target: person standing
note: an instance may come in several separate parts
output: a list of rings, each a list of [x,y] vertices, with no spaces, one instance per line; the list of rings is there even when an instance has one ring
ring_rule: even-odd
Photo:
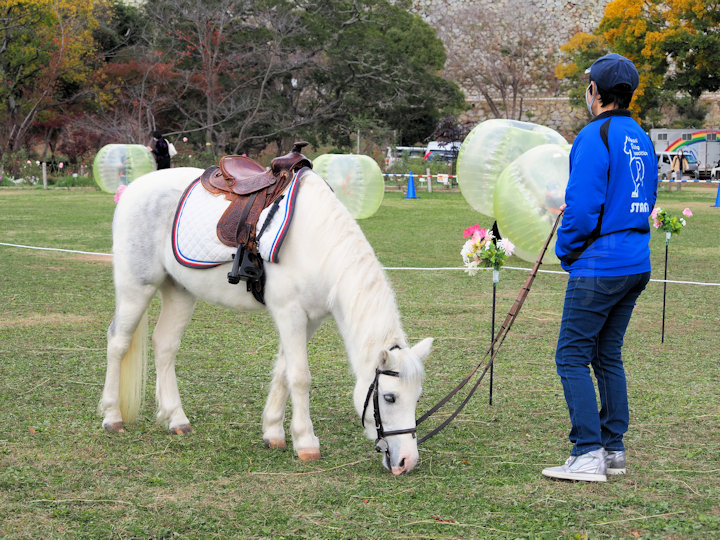
[[[168,142],[163,137],[162,133],[159,131],[155,131],[152,133],[153,139],[153,144],[151,150],[155,158],[158,170],[172,167],[171,166],[171,159]]]
[[[626,458],[623,437],[629,426],[629,412],[625,373],[621,353],[624,336],[636,301],[650,279],[649,218],[657,197],[657,166],[652,142],[627,109],[639,82],[638,70],[628,58],[612,53],[596,60],[588,70],[590,82],[586,90],[586,103],[593,118],[574,140],[570,155],[570,175],[566,190],[563,221],[558,231],[555,252],[569,275],[555,357],[557,370],[561,380],[571,422],[569,437],[573,447],[564,465],[543,469],[542,474],[550,478],[599,482],[606,481],[608,474],[625,474]],[[598,411],[590,365],[593,369],[602,405]]]

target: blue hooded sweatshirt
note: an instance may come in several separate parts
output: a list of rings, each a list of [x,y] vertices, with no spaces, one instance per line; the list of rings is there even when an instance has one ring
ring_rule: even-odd
[[[651,140],[626,110],[616,109],[599,114],[579,133],[573,144],[570,155],[570,173],[565,195],[566,206],[561,226],[558,230],[555,251],[564,269],[574,276],[614,276],[631,275],[650,271],[650,230],[649,217],[657,198],[657,159]]]

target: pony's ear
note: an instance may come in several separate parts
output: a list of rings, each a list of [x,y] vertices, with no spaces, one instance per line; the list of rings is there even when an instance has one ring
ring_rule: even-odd
[[[431,351],[432,346],[434,339],[432,338],[426,338],[411,348],[412,352],[417,355],[417,356],[422,362],[428,357]]]
[[[387,369],[387,368],[389,361],[390,356],[390,352],[388,349],[384,349],[381,354],[380,363],[380,367],[383,369]]]

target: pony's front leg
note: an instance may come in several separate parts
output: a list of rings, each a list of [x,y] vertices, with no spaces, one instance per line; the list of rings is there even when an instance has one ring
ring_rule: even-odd
[[[281,345],[277,355],[271,384],[263,414],[263,439],[268,448],[286,449],[285,433],[283,425],[287,400],[290,394],[287,377],[285,353]],[[308,319],[305,344],[307,343],[322,322]]]
[[[285,434],[283,425],[286,404],[289,394],[289,389],[287,384],[285,356],[281,345],[277,355],[271,384],[263,414],[263,439],[266,445],[270,448],[275,448],[284,449],[287,447],[285,439]]]
[[[309,393],[311,378],[309,368],[306,348],[309,323],[307,316],[302,308],[290,305],[273,313],[279,333],[282,351],[284,351],[286,384],[290,394],[292,405],[291,431],[294,449],[299,458],[304,461],[320,459],[319,439],[314,434],[309,407]]]
[[[192,315],[196,299],[185,289],[175,285],[168,279],[160,288],[162,304],[161,311],[153,335],[153,344],[155,353],[157,417],[158,421],[169,429],[172,433],[179,434],[190,433],[192,429],[183,409],[178,389],[175,368],[175,362],[182,335]]]

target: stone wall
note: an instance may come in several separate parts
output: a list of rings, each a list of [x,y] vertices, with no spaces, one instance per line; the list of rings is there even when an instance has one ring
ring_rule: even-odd
[[[540,80],[522,90],[523,102],[521,119],[545,125],[558,131],[571,140],[587,119],[586,111],[571,108],[564,90],[560,89],[550,70],[557,61],[558,48],[579,31],[592,32],[602,18],[607,0],[414,0],[414,10],[436,30],[450,54],[466,58],[468,67],[483,54],[482,45],[484,41],[498,38],[503,31],[502,25],[521,24],[538,29],[534,36],[536,51],[548,60],[544,76],[538,76]],[[462,122],[478,123],[493,116],[486,101],[470,83],[450,68],[449,61],[443,75],[461,84],[471,108],[460,117]],[[482,35],[478,34],[472,14],[491,22]]]

